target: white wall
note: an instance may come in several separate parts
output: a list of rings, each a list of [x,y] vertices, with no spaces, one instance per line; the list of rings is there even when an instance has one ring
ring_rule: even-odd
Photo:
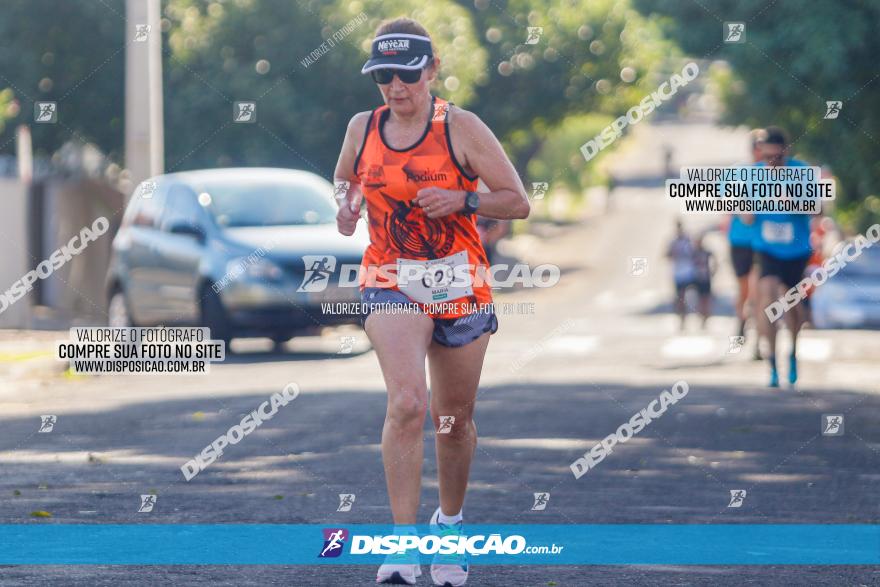
[[[0,178],[0,251],[0,293],[4,292],[16,281],[24,276],[30,269],[27,234],[27,190],[25,185],[17,179],[7,178]],[[28,328],[29,322],[31,293],[15,302],[0,313],[0,328]],[[4,304],[0,303],[0,309]]]

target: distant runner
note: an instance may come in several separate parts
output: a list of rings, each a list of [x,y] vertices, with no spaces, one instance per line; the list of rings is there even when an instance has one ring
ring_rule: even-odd
[[[770,387],[780,387],[776,357],[777,326],[771,322],[763,310],[787,290],[795,286],[803,277],[807,263],[812,253],[810,239],[810,214],[754,214],[755,235],[754,246],[760,257],[759,304],[759,324],[763,334],[767,339],[769,347]],[[806,166],[802,161],[788,158],[788,140],[784,131],[776,127],[767,127],[765,141],[762,148],[764,163],[769,166]],[[792,346],[788,364],[788,382],[794,386],[798,378],[796,351],[798,334],[803,324],[805,311],[801,304],[797,304],[785,313],[784,319],[792,337]]]
[[[711,291],[711,278],[716,269],[716,265],[715,260],[711,252],[704,247],[704,235],[700,234],[694,241],[693,261],[694,269],[694,274],[693,285],[697,292],[699,299],[699,309],[702,319],[702,328],[706,329],[708,320],[711,315],[712,292]]]
[[[676,222],[676,236],[669,244],[666,255],[671,260],[673,267],[673,276],[676,294],[675,308],[680,320],[680,329],[684,331],[687,312],[685,297],[687,290],[694,282],[695,277],[694,256],[694,247],[691,239],[685,232],[681,221]]]
[[[748,320],[751,316],[757,325],[758,320],[756,299],[756,287],[758,279],[753,242],[755,236],[754,223],[750,224],[744,221],[740,215],[731,215],[728,236],[732,266],[737,279],[738,292],[735,309],[739,322],[737,332],[738,336],[744,337]],[[757,164],[763,161],[763,144],[766,138],[766,131],[762,129],[755,129],[750,132],[752,163]],[[755,337],[754,358],[761,359],[760,352],[759,337]]]

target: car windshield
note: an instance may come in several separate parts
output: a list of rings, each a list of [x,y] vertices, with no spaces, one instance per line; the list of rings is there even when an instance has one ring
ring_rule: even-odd
[[[862,249],[861,254],[853,261],[848,263],[842,271],[847,277],[863,277],[880,278],[880,249],[872,247]]]
[[[243,227],[322,224],[334,222],[336,212],[327,195],[320,190],[320,185],[296,181],[248,180],[205,181],[200,185],[198,199],[200,204],[208,210],[218,225],[222,227]]]

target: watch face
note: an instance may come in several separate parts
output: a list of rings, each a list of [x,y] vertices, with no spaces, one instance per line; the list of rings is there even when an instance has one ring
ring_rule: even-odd
[[[472,192],[468,194],[466,200],[466,205],[469,209],[474,210],[478,209],[479,201],[479,197],[476,193]]]

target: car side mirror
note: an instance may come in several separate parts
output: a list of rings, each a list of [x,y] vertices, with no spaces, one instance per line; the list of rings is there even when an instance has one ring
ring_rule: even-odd
[[[206,235],[204,230],[202,227],[188,223],[183,222],[179,222],[171,225],[168,230],[169,233],[190,236],[196,239],[200,243],[204,243],[206,239]]]

